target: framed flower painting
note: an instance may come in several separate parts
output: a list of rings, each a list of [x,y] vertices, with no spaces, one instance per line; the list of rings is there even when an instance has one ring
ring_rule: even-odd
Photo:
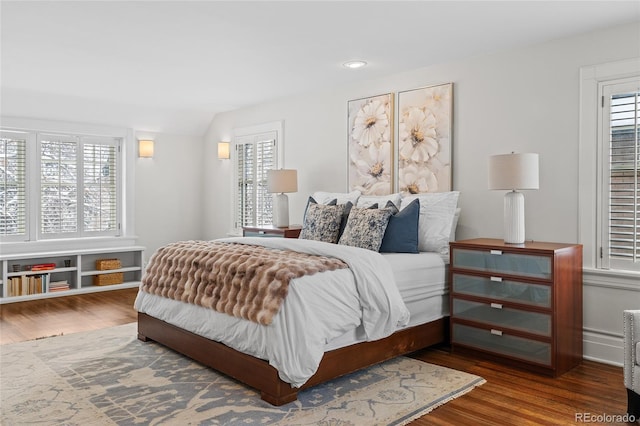
[[[392,93],[348,101],[348,183],[349,191],[358,190],[364,195],[385,195],[393,192],[393,154],[394,150],[393,141],[393,115],[394,109]]]
[[[403,193],[417,194],[418,193],[451,191],[452,186],[452,175],[451,168],[452,152],[451,145],[452,123],[452,83],[410,90],[398,93],[398,190]]]

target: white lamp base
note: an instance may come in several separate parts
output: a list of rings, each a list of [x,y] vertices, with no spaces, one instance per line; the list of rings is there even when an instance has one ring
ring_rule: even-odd
[[[282,193],[274,195],[273,200],[273,206],[274,210],[273,215],[273,222],[274,226],[279,227],[285,227],[289,226],[289,218],[288,197],[285,193]]]
[[[505,194],[504,201],[504,242],[510,244],[522,244],[525,240],[525,229],[524,206],[524,198],[523,194],[514,190]]]

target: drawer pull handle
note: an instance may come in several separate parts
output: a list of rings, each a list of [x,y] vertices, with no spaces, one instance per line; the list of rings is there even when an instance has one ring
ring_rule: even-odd
[[[491,276],[490,280],[493,281],[498,282],[502,282],[502,277],[497,277]]]
[[[502,331],[493,329],[491,329],[491,334],[498,336],[502,336]]]
[[[502,255],[502,251],[500,250],[490,250],[490,254],[495,255]]]
[[[503,305],[498,303],[492,303],[490,304],[491,308],[500,309],[504,308],[503,307]]]

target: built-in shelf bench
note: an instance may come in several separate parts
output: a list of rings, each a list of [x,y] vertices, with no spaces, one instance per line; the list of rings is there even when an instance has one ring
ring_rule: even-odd
[[[100,249],[71,250],[40,252],[24,254],[0,255],[2,271],[0,278],[0,304],[77,294],[138,287],[141,281],[144,265],[144,247],[138,246],[130,246]],[[123,277],[122,282],[108,285],[94,285],[94,277],[100,274],[122,273]],[[118,269],[100,270],[96,269],[96,261],[102,259],[118,259],[121,265]],[[32,270],[38,265],[44,269],[38,270]]]

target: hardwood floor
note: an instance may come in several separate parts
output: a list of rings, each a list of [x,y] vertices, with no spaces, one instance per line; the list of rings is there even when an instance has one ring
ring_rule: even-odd
[[[0,344],[24,341],[50,336],[98,329],[135,322],[137,318],[137,313],[133,308],[137,289],[120,290],[45,299],[0,305]]]
[[[443,350],[430,350],[416,352],[413,357],[432,363],[478,375],[486,379],[486,383],[469,393],[438,408],[431,414],[416,421],[411,425],[477,425],[481,424],[504,425],[565,425],[585,423],[581,418],[609,415],[624,415],[626,411],[626,392],[623,382],[622,368],[607,365],[586,360],[579,366],[557,378],[550,378],[503,366],[493,362],[484,361]],[[611,420],[591,424],[629,424],[620,421],[616,422]]]
[[[584,423],[624,425],[629,423],[614,421],[616,416],[623,416],[626,411],[626,395],[621,368],[588,361],[558,378],[548,378],[457,353],[451,353],[444,347],[416,352],[412,357],[432,363],[478,375],[486,379],[486,383],[465,395],[446,404],[410,424],[414,426],[445,425],[565,425]],[[131,289],[0,305],[0,343],[5,344],[49,336],[103,328],[136,321],[136,313],[132,307],[136,290]]]

